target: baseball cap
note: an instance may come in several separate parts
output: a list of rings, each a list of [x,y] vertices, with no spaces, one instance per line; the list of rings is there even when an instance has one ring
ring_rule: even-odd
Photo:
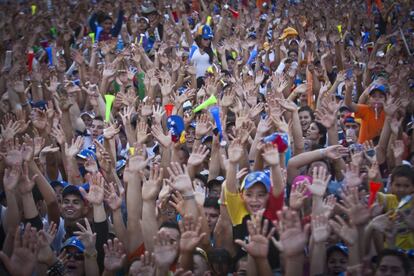
[[[214,37],[213,32],[210,26],[206,25],[203,25],[200,29],[200,34],[203,39],[210,39]]]
[[[138,16],[136,21],[139,22],[137,21],[144,20],[148,25],[149,23],[149,22],[148,18],[147,18],[143,16]]]
[[[387,87],[385,85],[381,85],[377,84],[375,86],[374,84],[370,90],[369,94],[370,96],[373,92],[378,91],[384,93],[386,96],[387,92]]]
[[[62,187],[63,188],[64,188],[69,185],[69,183],[65,181],[54,180],[56,181],[52,181],[51,180],[50,185],[54,188],[58,186]]]
[[[347,116],[344,121],[344,124],[358,124],[362,123],[359,121],[361,120],[355,119],[355,117],[351,116]]]
[[[89,118],[94,119],[95,117],[95,113],[91,111],[84,111],[86,112],[82,112],[80,115],[80,117],[86,116],[84,115],[91,117]]]
[[[271,182],[269,175],[262,171],[256,171],[248,174],[244,179],[241,186],[241,190],[248,189],[254,185],[254,184],[259,183],[263,184],[265,187],[267,192],[271,191],[270,190]]]
[[[141,10],[143,14],[149,14],[155,12],[156,10],[155,6],[151,3],[148,3],[144,5],[141,5]]]
[[[298,34],[298,33],[295,29],[291,27],[288,27],[284,29],[282,35],[278,38],[281,40],[283,40],[289,36],[297,36]]]
[[[79,189],[81,186],[85,191],[89,191],[89,183],[85,183],[85,184],[79,186],[75,185],[69,184],[62,190],[62,198],[63,198],[68,195],[73,194],[71,195],[76,195],[82,198],[83,200],[83,197]]]
[[[225,178],[222,176],[217,176],[216,178],[211,180],[207,182],[207,187],[210,187],[214,185],[222,185],[223,181],[224,183]]]
[[[329,247],[328,246],[327,252],[327,256],[329,256],[335,251],[339,251],[348,256],[349,252],[348,247],[341,243],[340,243],[333,245]]]
[[[63,243],[62,250],[68,247],[74,247],[76,248],[83,253],[85,251],[85,247],[78,237],[77,236],[73,236],[69,238]]]

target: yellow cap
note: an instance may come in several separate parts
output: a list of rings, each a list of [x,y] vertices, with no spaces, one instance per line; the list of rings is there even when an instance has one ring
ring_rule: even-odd
[[[283,40],[289,36],[297,36],[298,34],[298,33],[294,28],[290,27],[284,29],[282,35],[278,38],[281,40]]]

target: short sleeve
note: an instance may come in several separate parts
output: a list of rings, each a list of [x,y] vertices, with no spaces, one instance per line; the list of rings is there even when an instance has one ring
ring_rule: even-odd
[[[238,225],[242,223],[243,219],[248,213],[243,200],[242,199],[239,193],[232,193],[227,190],[227,187],[225,187],[225,198],[227,210],[229,214],[233,226]]]
[[[274,195],[273,196],[272,187],[269,193],[269,196],[266,209],[263,215],[264,215],[265,218],[271,221],[277,220],[277,217],[276,212],[282,209],[283,208],[284,200],[284,195],[283,191],[280,195],[276,197]]]
[[[360,104],[355,105],[357,106],[356,113],[355,111],[355,116],[356,118],[365,119],[366,116],[369,110],[369,106],[368,105]]]

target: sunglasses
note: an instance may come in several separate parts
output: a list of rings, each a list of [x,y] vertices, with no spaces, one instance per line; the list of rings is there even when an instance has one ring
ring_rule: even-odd
[[[71,259],[73,256],[73,260],[74,259],[77,261],[83,261],[84,259],[84,254],[82,253],[76,252],[78,253],[66,253],[68,259]]]

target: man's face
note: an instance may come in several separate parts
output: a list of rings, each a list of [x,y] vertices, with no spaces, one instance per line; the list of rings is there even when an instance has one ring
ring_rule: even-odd
[[[370,95],[369,100],[369,102],[370,106],[375,107],[375,106],[379,107],[383,107],[384,104],[386,99],[385,95],[381,92],[379,91],[375,91]]]
[[[299,118],[301,125],[303,134],[306,134],[306,132],[308,129],[312,121],[312,119],[310,115],[309,111],[303,111],[299,113]]]
[[[90,131],[93,139],[94,139],[103,134],[104,124],[104,122],[100,120],[93,120],[91,126]]]
[[[86,213],[86,208],[84,202],[80,197],[80,196],[72,194],[71,194],[64,196],[62,203],[62,215],[65,220],[75,221],[83,217]]]
[[[68,256],[67,263],[65,264],[66,272],[65,276],[66,275],[74,275],[72,276],[84,275],[85,271],[84,270],[84,254],[81,252],[75,247],[70,246],[65,248]]]
[[[220,210],[212,207],[204,207],[204,212],[207,219],[208,225],[211,233],[212,232],[213,232],[220,214]]]
[[[394,256],[387,256],[383,257],[377,269],[375,276],[402,276],[406,275],[405,271],[404,270],[403,265],[401,261],[398,257]]]
[[[111,31],[112,25],[112,21],[108,19],[104,21],[102,25],[104,32],[109,33]]]
[[[192,127],[188,127],[186,130],[185,136],[186,140],[186,143],[192,145],[194,143],[195,135],[195,129]]]
[[[394,178],[392,183],[391,184],[391,190],[392,194],[394,194],[400,199],[407,195],[414,193],[414,183],[411,182],[409,178],[402,176],[400,177],[396,177]]]
[[[260,210],[265,208],[266,206],[267,201],[268,197],[268,193],[264,185],[260,183],[257,183],[248,189],[243,190],[242,195],[242,197],[245,203],[247,210],[252,214],[253,214]]]
[[[169,238],[170,236],[170,241],[173,242],[179,242],[180,238],[180,234],[178,230],[174,228],[162,227],[159,231],[160,233],[164,233],[168,235]]]

